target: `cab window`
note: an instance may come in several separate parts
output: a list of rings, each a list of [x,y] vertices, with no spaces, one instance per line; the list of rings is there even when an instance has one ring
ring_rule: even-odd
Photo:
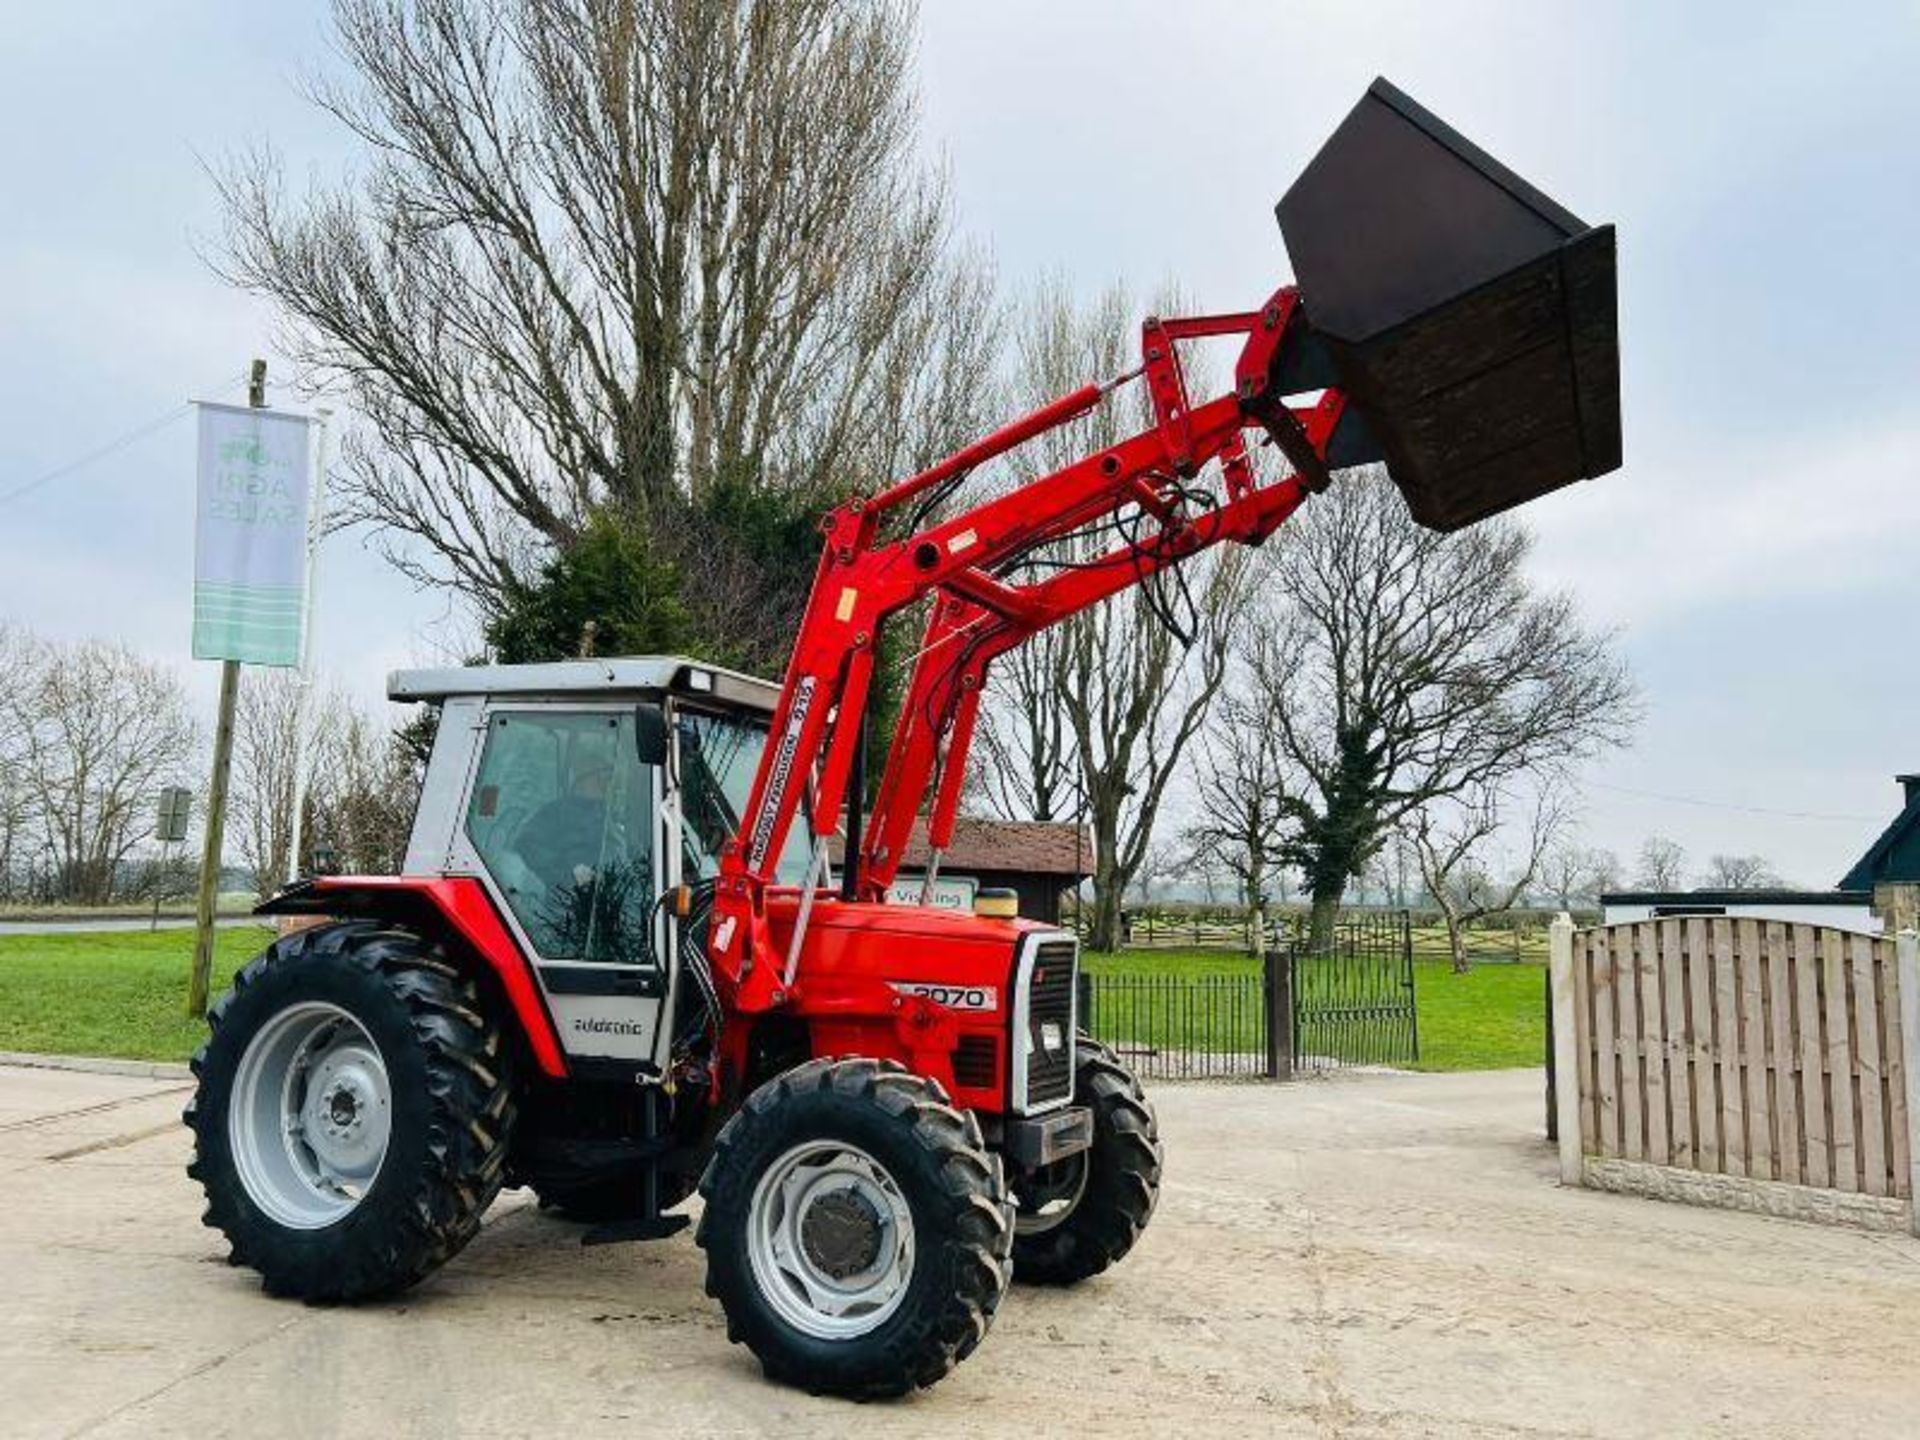
[[[718,874],[720,852],[728,838],[738,833],[769,732],[765,721],[750,722],[739,717],[696,711],[682,711],[678,723],[682,791],[684,872],[689,881],[709,879]],[[778,883],[798,885],[804,882],[809,857],[804,816],[791,827],[775,872]]]
[[[658,888],[654,875],[655,771],[639,759],[634,713],[525,710],[492,713],[465,820],[467,835],[537,953],[543,958],[645,964],[650,954],[647,930]]]

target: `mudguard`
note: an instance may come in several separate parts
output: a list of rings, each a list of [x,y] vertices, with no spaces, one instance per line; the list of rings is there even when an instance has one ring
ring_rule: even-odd
[[[513,939],[480,882],[470,877],[330,876],[297,881],[255,908],[255,914],[324,916],[332,919],[373,918],[391,920],[424,932],[440,926],[459,936],[479,961],[494,973],[537,1065],[548,1078],[565,1079],[568,1069],[556,1030],[526,956]]]

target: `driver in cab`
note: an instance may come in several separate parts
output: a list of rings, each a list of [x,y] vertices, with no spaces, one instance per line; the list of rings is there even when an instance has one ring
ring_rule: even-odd
[[[525,867],[549,890],[587,886],[594,880],[607,827],[608,793],[613,767],[607,759],[597,758],[584,761],[574,772],[568,792],[549,801],[531,815],[514,838],[514,848]]]

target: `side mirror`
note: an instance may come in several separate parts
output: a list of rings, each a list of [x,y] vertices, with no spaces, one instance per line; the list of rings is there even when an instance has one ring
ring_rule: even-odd
[[[642,705],[636,709],[635,725],[637,754],[642,763],[662,767],[667,762],[669,742],[668,729],[663,711],[658,706]]]

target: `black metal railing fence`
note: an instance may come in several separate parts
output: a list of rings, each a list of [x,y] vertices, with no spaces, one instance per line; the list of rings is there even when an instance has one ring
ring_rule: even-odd
[[[1112,1047],[1147,1079],[1290,1078],[1298,1068],[1409,1065],[1420,1057],[1409,916],[1402,913],[1344,916],[1318,945],[1305,926],[1282,929],[1262,959],[1223,959],[1205,968],[1163,971],[1098,960],[1083,969],[1079,996],[1080,1022],[1094,1037]]]

